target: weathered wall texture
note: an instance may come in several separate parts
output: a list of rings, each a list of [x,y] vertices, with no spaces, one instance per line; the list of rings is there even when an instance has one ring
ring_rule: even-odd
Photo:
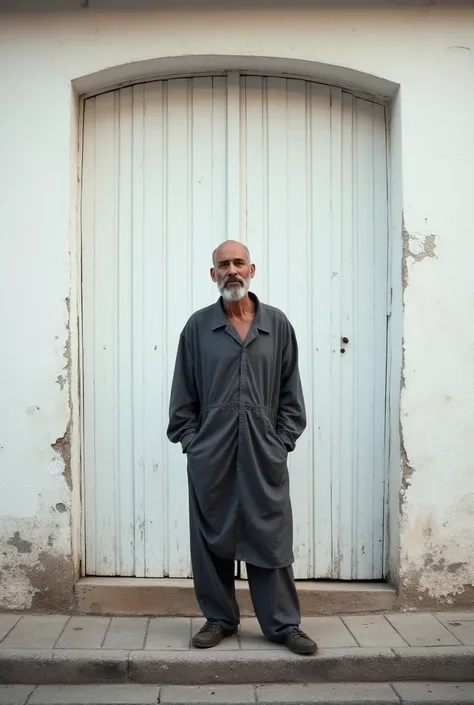
[[[79,478],[77,441],[77,388],[69,389],[67,299],[74,298],[76,265],[74,216],[77,196],[74,158],[77,103],[70,82],[82,90],[131,76],[156,74],[164,64],[139,63],[181,55],[188,71],[199,65],[198,55],[214,55],[223,69],[252,60],[255,68],[274,65],[296,72],[294,61],[319,62],[312,72],[389,96],[399,84],[392,127],[396,139],[392,145],[390,185],[394,231],[394,300],[392,327],[394,390],[400,389],[401,335],[405,346],[400,420],[396,397],[391,420],[391,567],[401,578],[404,605],[473,602],[474,568],[474,329],[473,325],[474,194],[474,10],[429,7],[334,10],[231,10],[228,3],[226,11],[95,14],[86,9],[76,14],[3,16],[0,26],[0,194],[0,287],[2,344],[0,348],[0,609],[67,608],[71,600],[74,570],[78,560]],[[71,335],[77,335],[77,311],[73,305]],[[398,428],[402,436],[402,466],[398,454]],[[79,78],[111,69],[93,80]],[[71,402],[76,421],[71,426]],[[71,437],[73,462],[69,468]],[[402,331],[402,280],[404,312]]]

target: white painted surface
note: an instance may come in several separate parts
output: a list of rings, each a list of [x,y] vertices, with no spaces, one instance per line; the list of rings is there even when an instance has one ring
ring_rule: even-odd
[[[387,243],[386,152],[384,107],[311,82],[242,76],[161,81],[110,92],[85,101],[82,218],[84,308],[85,531],[87,575],[190,576],[185,456],[166,440],[168,400],[178,337],[188,315],[218,298],[209,276],[212,249],[226,237],[240,237],[247,243],[258,269],[254,289],[261,299],[284,310],[295,327],[300,347],[300,365],[308,412],[308,428],[289,459],[295,527],[295,575],[300,578],[379,579],[383,576],[385,481],[384,433],[386,342]]]
[[[185,70],[252,67],[265,72],[286,70],[351,85],[390,97],[401,86],[392,125],[397,138],[392,144],[390,185],[395,256],[391,268],[394,285],[392,370],[400,369],[399,337],[402,315],[399,281],[399,219],[403,207],[407,231],[419,240],[434,234],[436,257],[409,257],[409,282],[406,290],[403,331],[405,355],[404,388],[400,411],[402,436],[413,471],[402,507],[400,568],[404,583],[445,600],[474,583],[473,532],[474,476],[472,472],[473,360],[474,332],[469,324],[474,287],[472,275],[474,207],[471,196],[474,189],[474,97],[469,88],[473,76],[474,9],[438,7],[365,9],[275,10],[138,13],[87,13],[2,16],[0,39],[1,130],[0,135],[1,234],[0,281],[1,306],[0,389],[0,502],[2,563],[13,567],[0,588],[1,607],[27,608],[33,589],[23,554],[8,542],[17,530],[32,540],[33,530],[25,519],[33,516],[35,525],[45,527],[57,502],[71,506],[69,491],[61,473],[63,463],[49,447],[64,434],[69,413],[67,386],[54,385],[64,368],[63,350],[67,337],[65,300],[70,292],[69,239],[76,200],[74,149],[79,134],[71,120],[77,105],[71,82],[81,91],[161,70]],[[397,461],[398,382],[396,373],[391,386],[394,397],[391,419],[392,536],[396,539],[400,467]],[[67,511],[34,544],[49,552],[46,536],[69,535]],[[72,309],[71,334],[76,335],[77,308]],[[58,553],[67,556],[69,543],[60,539]],[[79,471],[75,463],[72,474],[77,491]],[[398,564],[395,540],[390,563]],[[73,518],[76,530],[81,519],[76,512]]]

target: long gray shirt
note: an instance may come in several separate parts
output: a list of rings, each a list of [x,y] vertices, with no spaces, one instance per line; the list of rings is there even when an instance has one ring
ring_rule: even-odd
[[[298,349],[294,331],[286,316],[280,310],[263,304],[251,293],[256,306],[255,317],[246,340],[242,342],[235,328],[227,319],[221,299],[191,316],[180,336],[171,393],[168,437],[171,442],[180,442],[188,460],[189,502],[191,532],[200,530],[209,549],[220,557],[239,560],[265,568],[285,567],[293,563],[293,526],[287,463],[287,456],[306,427],[306,415],[298,365]]]

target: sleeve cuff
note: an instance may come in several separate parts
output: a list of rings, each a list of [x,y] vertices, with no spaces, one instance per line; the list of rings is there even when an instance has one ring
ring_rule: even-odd
[[[288,453],[292,452],[294,449],[295,445],[294,443],[288,434],[284,433],[278,433],[278,437],[285,447]]]

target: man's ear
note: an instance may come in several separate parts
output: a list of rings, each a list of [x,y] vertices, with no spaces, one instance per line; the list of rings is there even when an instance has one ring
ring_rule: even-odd
[[[210,270],[210,275],[213,282],[216,283],[216,274],[215,269],[213,266]]]
[[[253,264],[251,264],[250,267],[250,277],[253,279],[255,275],[256,269],[255,265]]]

